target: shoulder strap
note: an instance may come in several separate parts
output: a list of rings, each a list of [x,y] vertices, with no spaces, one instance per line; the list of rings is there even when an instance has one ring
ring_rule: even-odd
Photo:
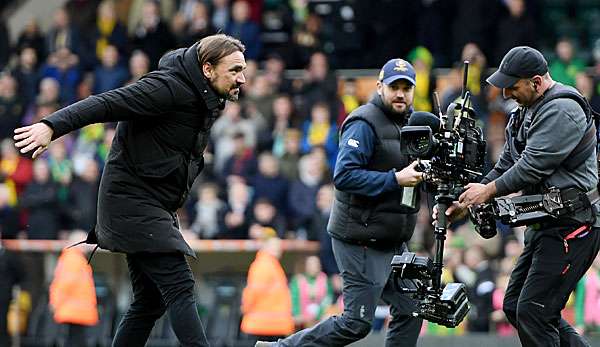
[[[585,162],[590,155],[597,149],[599,136],[598,131],[600,119],[600,113],[593,110],[586,99],[576,92],[567,90],[556,93],[544,98],[534,111],[531,117],[532,122],[535,117],[542,106],[553,100],[562,98],[571,99],[578,103],[586,115],[587,123],[587,129],[584,135],[577,145],[570,154],[563,164],[568,170],[573,170]]]

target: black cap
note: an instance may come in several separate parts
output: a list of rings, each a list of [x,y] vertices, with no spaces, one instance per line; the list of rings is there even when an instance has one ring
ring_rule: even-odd
[[[536,49],[526,46],[519,46],[513,48],[505,55],[500,64],[499,69],[486,80],[490,84],[499,88],[507,88],[512,86],[520,79],[530,78],[537,75],[545,75],[548,71],[548,66],[547,62],[541,53]]]

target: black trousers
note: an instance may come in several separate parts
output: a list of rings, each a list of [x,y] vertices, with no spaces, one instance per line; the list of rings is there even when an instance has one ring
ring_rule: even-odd
[[[0,346],[11,346],[11,338],[8,332],[7,325],[7,316],[9,308],[10,302],[10,297],[2,297],[0,300]]]
[[[512,273],[505,296],[503,308],[509,321],[517,329],[522,345],[526,347],[531,346],[589,346],[588,342],[575,331],[561,316],[561,311],[565,306],[569,296],[581,278],[590,267],[600,248],[600,228],[592,228],[576,225],[572,226],[557,226],[535,230],[528,228],[525,233],[525,247]]]
[[[422,319],[412,317],[412,312],[416,311],[416,302],[411,298],[396,291],[393,284],[392,277],[391,261],[394,255],[403,253],[406,247],[383,251],[347,243],[332,238],[333,251],[343,279],[343,289],[344,311],[340,316],[333,316],[311,328],[305,329],[279,341],[276,345],[280,347],[329,347],[344,346],[364,338],[371,331],[376,307],[380,298],[391,306],[392,319],[389,324],[385,345],[389,347],[396,346],[410,347],[416,345],[422,323]]]
[[[128,311],[119,326],[113,341],[113,347],[144,347],[156,320],[167,312],[174,331],[182,346],[186,347],[209,346],[196,306],[194,292],[194,280],[192,272],[183,254],[179,253],[140,253],[126,255],[133,289],[133,300]]]
[[[66,341],[65,342],[64,347],[84,347],[88,346],[87,342],[86,337],[87,326],[76,324],[67,324],[67,328],[68,332]]]

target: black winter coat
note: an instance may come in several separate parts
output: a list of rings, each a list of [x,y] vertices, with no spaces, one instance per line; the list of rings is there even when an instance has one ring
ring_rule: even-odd
[[[202,153],[206,145],[209,130],[223,106],[223,101],[218,98],[202,76],[197,56],[197,44],[187,48],[179,49],[165,54],[159,63],[159,69],[146,75],[131,85],[90,97],[54,113],[42,120],[54,129],[53,138],[57,138],[71,131],[92,123],[120,121],[103,173],[99,190],[96,230],[88,236],[88,243],[97,242],[101,248],[124,253],[149,252],[180,252],[194,257],[194,253],[183,239],[179,229],[179,223],[175,212],[183,203],[195,178],[203,168]]]

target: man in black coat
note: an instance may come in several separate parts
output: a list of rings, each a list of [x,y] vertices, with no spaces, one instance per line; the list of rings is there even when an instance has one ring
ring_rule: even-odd
[[[155,321],[167,311],[175,333],[183,346],[203,346],[208,345],[195,305],[193,275],[184,255],[194,256],[194,252],[182,237],[176,211],[184,202],[194,180],[203,167],[202,153],[206,146],[210,128],[227,100],[236,101],[245,78],[243,72],[246,67],[243,44],[238,40],[225,35],[213,35],[205,38],[190,47],[169,52],[160,59],[159,69],[148,74],[128,86],[93,96],[53,113],[38,123],[15,130],[15,140],[22,153],[33,151],[33,159],[45,151],[51,141],[71,131],[92,123],[120,121],[101,180],[99,191],[97,225],[86,241],[112,251],[126,253],[134,295],[133,301],[117,332],[112,346],[144,346]]]

